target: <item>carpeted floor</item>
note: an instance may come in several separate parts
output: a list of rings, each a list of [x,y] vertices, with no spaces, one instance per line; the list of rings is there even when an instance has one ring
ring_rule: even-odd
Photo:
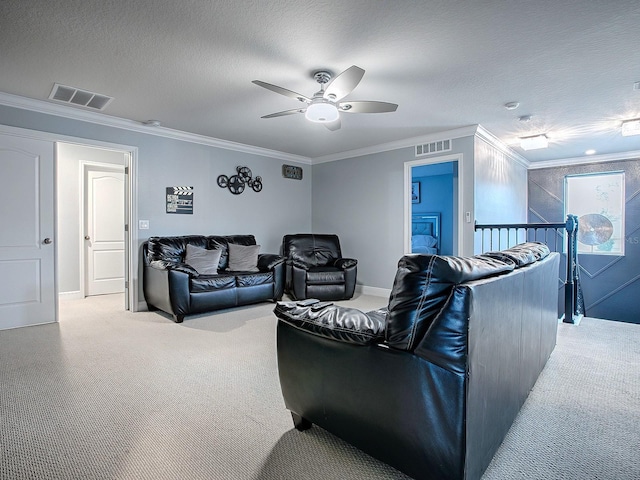
[[[0,332],[0,479],[222,479],[283,480],[325,479],[329,480],[402,479],[407,477],[316,427],[303,433],[294,430],[280,394],[275,355],[275,320],[272,303],[189,317],[181,324],[174,324],[167,315],[154,312],[131,313],[123,311],[123,296],[115,295],[60,302],[60,323]],[[579,327],[560,324],[558,344],[547,366],[483,479],[640,479],[640,326],[585,318]],[[385,299],[361,296],[348,303],[365,311],[385,305]]]

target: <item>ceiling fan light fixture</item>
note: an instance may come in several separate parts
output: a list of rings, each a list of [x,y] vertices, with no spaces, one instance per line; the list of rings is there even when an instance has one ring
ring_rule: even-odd
[[[333,104],[325,101],[311,103],[306,109],[305,116],[307,120],[318,123],[329,123],[338,120],[339,114],[337,107]]]
[[[621,127],[621,133],[623,136],[627,136],[640,135],[640,118],[636,119],[623,121]]]
[[[532,136],[526,137],[520,137],[520,145],[523,150],[531,150],[544,148],[548,148],[548,138],[544,133],[539,135]]]

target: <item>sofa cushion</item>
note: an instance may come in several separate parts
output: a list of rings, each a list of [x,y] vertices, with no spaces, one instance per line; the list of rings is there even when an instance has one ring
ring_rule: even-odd
[[[268,272],[248,273],[236,275],[236,283],[238,287],[248,287],[273,283],[274,279],[272,270]]]
[[[260,245],[239,245],[232,243],[228,243],[229,259],[228,271],[237,271],[256,272],[260,270],[257,268]]]
[[[194,268],[199,274],[210,275],[214,275],[218,273],[218,265],[222,251],[220,249],[210,250],[189,244],[187,244],[186,247],[185,263]]]
[[[404,255],[400,260],[388,306],[389,314],[387,320],[385,336],[388,344],[395,348],[412,351],[424,335],[433,320],[445,303],[453,287],[462,283],[514,270],[514,263],[486,256],[462,257],[421,254]]]
[[[231,243],[238,245],[256,245],[256,241],[254,235],[229,235],[227,236],[211,236],[207,237],[208,244],[208,248],[213,249],[221,249],[222,252],[219,264],[219,269],[220,271],[228,269],[229,254],[228,256],[228,244]]]
[[[218,275],[202,275],[198,277],[192,277],[190,280],[190,292],[206,292],[231,288],[235,288],[236,284],[236,278],[232,275],[216,274]]]

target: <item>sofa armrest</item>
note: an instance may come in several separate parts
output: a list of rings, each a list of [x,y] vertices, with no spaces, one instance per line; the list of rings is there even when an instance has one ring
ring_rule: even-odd
[[[260,271],[267,271],[272,270],[279,265],[284,263],[286,259],[282,256],[275,254],[259,254],[257,266]]]
[[[315,310],[313,306],[301,306],[294,302],[278,302],[274,310],[275,315],[282,321],[308,333],[329,339],[356,345],[367,345],[382,342],[384,338],[385,320],[386,316],[380,311],[365,313],[357,309],[339,306],[331,304]]]
[[[308,263],[298,259],[290,259],[286,261],[288,265],[305,271],[312,267],[312,265]]]
[[[357,265],[357,261],[356,259],[348,258],[339,258],[334,261],[333,266],[345,270],[349,268],[353,267]]]
[[[145,299],[147,303],[160,309],[177,317],[183,316],[189,312],[189,282],[190,274],[182,271],[173,267],[178,264],[172,262],[154,261],[144,267],[144,275],[143,288]]]
[[[169,270],[178,271],[190,275],[194,277],[198,277],[199,273],[195,269],[189,265],[184,263],[180,263],[170,262],[162,260],[157,260],[155,261],[151,261],[149,264],[150,267],[160,270]]]

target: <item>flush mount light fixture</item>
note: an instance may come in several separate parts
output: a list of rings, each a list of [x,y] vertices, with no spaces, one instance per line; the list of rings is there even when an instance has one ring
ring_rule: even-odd
[[[504,107],[508,110],[513,110],[519,107],[519,102],[515,101],[512,101],[505,104]]]
[[[336,105],[325,100],[317,101],[314,100],[307,108],[305,113],[305,117],[312,122],[325,123],[336,121],[339,117],[339,113]]]
[[[640,118],[631,120],[623,121],[621,127],[621,134],[624,136],[640,135]]]
[[[526,137],[520,137],[520,145],[523,150],[528,150],[539,149],[548,147],[548,138],[544,133],[539,135]]]
[[[596,151],[595,149],[589,149],[585,151],[585,154],[588,155],[593,155],[597,152]]]

